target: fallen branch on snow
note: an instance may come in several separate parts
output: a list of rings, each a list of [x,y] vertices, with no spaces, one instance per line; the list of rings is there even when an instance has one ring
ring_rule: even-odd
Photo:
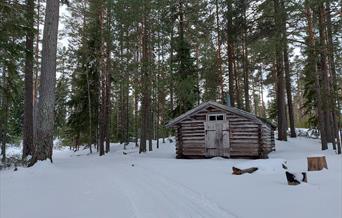
[[[234,175],[241,175],[245,173],[250,173],[250,174],[256,171],[257,170],[259,169],[257,167],[253,167],[245,169],[241,169],[234,167],[232,167],[233,172],[231,173]]]

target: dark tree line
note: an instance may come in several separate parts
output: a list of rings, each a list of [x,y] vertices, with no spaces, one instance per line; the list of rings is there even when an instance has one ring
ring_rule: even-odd
[[[39,0],[13,1],[4,0],[0,4],[1,23],[0,50],[1,93],[0,102],[2,156],[5,162],[6,144],[23,138],[23,158],[30,156],[32,166],[37,160],[52,159],[53,137],[77,150],[80,145],[86,145],[92,153],[95,148],[101,156],[110,151],[110,141],[118,141],[126,145],[134,141],[140,152],[153,150],[152,139],[164,139],[173,133],[164,127],[166,122],[204,101],[213,100],[245,110],[276,123],[278,127],[278,139],[286,141],[288,136],[296,137],[295,127],[319,128],[323,149],[328,149],[328,143],[332,143],[337,152],[341,154],[341,108],[342,30],[341,2],[333,0],[299,0],[295,1],[275,0],[254,1],[250,0],[176,0],[148,0],[138,1],[110,0],[64,1],[64,6],[57,0],[43,2]],[[59,7],[67,12],[59,19]],[[63,31],[58,33],[58,23],[63,23]],[[64,44],[57,44],[57,36]],[[38,29],[44,24],[43,30]]]

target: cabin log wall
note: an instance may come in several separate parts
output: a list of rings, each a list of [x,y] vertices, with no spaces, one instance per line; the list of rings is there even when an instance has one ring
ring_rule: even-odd
[[[267,157],[267,154],[274,150],[274,134],[272,129],[268,125],[257,123],[256,121],[234,113],[220,110],[215,108],[208,108],[194,114],[177,124],[176,145],[176,150],[177,158],[197,156],[216,156],[215,148],[208,151],[205,145],[205,132],[204,123],[207,119],[207,114],[214,113],[225,113],[227,122],[229,122],[230,153],[230,157],[259,157],[263,158]]]

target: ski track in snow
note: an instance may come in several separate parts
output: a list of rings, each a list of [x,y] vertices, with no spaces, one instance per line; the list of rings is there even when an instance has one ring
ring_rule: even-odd
[[[342,214],[340,203],[342,199],[338,193],[342,193],[341,185],[342,180],[341,171],[342,162],[340,157],[336,156],[332,150],[322,152],[317,141],[299,138],[290,143],[280,143],[276,152],[271,153],[271,159],[259,161],[228,159],[175,160],[174,143],[161,144],[161,148],[145,154],[138,154],[138,150],[132,145],[128,146],[123,156],[122,145],[111,144],[111,152],[102,157],[98,157],[97,153],[89,154],[85,149],[75,152],[64,150],[55,153],[54,165],[47,162],[40,162],[32,168],[25,169],[20,167],[18,171],[6,170],[0,173],[0,218],[19,218],[28,217],[45,218],[48,213],[48,218],[110,218],[114,217],[123,218],[225,218],[276,217],[285,218],[291,216],[284,208],[291,208],[303,217],[322,218],[320,217],[340,218]],[[309,173],[309,183],[293,187],[287,186],[284,175],[284,171],[279,164],[281,160],[288,160],[289,169],[297,171],[305,170],[307,155],[318,153],[327,155],[329,170]],[[261,166],[259,172],[252,175],[238,176],[232,176],[230,170],[232,166],[240,163],[244,165],[257,164]],[[334,201],[337,205],[330,205],[329,201]]]
[[[221,208],[215,203],[213,201],[209,200],[202,195],[190,189],[179,183],[176,183],[168,178],[165,177],[153,170],[140,166],[141,165],[130,167],[132,169],[125,170],[121,170],[125,167],[118,167],[120,176],[118,180],[114,181],[124,190],[125,194],[130,200],[136,217],[154,217],[153,214],[160,214],[164,217],[218,217],[216,218],[224,217],[228,218],[232,217],[237,218],[236,215]],[[154,205],[148,205],[149,201],[144,202],[145,197],[157,203]],[[139,207],[136,206],[135,202],[139,202]],[[137,187],[133,191],[132,187]],[[138,169],[143,167],[143,170]]]

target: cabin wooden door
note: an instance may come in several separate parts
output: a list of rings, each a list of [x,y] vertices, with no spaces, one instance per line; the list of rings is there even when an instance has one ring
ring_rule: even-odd
[[[229,122],[227,121],[222,123],[222,147],[221,156],[228,157],[230,157],[230,150],[229,129]]]
[[[205,122],[205,148],[206,156],[208,157],[215,156],[217,155],[216,146],[216,141],[215,143],[216,137],[216,127],[215,122]]]
[[[205,140],[206,156],[210,157],[215,156],[224,156],[229,157],[229,144],[230,146],[229,139],[229,125],[228,121],[215,121],[217,122],[207,121],[209,122],[205,122]]]

